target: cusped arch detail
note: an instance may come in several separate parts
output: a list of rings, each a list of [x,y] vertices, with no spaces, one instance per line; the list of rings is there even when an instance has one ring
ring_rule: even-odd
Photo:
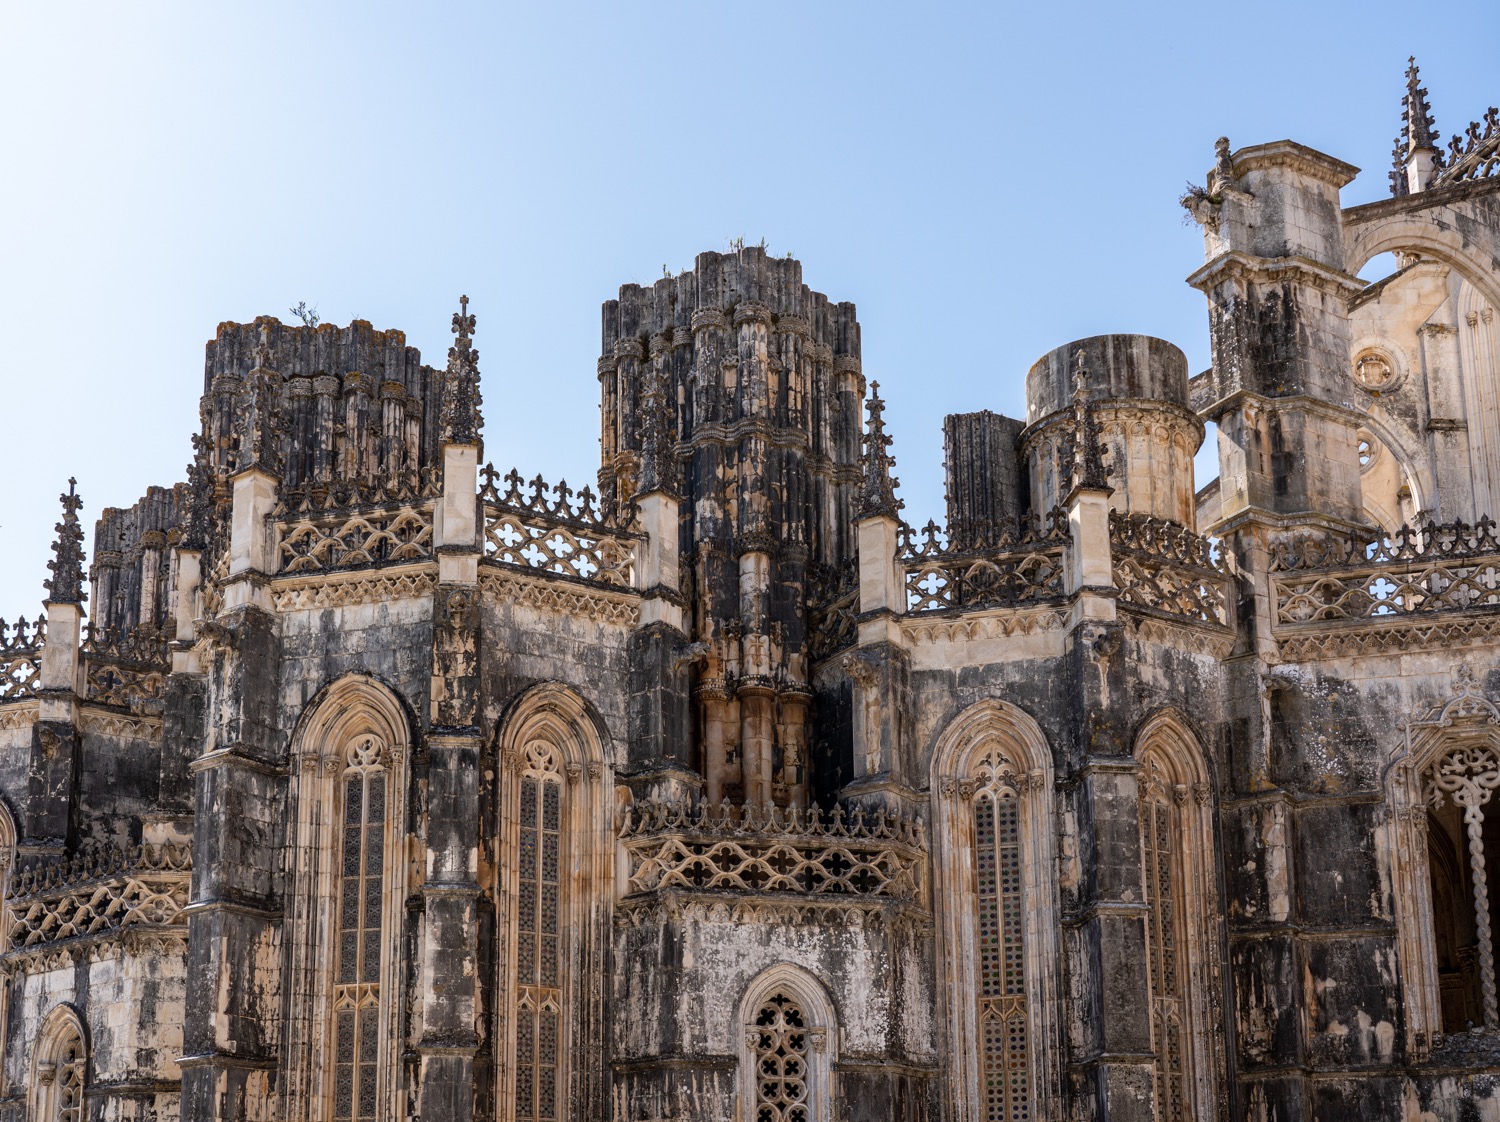
[[[735,1021],[744,1035],[740,1085],[742,1104],[740,1116],[750,1118],[761,1103],[757,1096],[763,1087],[786,1093],[787,1086],[800,1087],[800,1098],[813,1119],[833,1117],[831,1071],[839,1050],[839,1023],[835,1003],[820,980],[803,967],[785,962],[769,966],[749,981],[742,994]],[[783,999],[797,1008],[802,1023],[791,1030],[771,1013],[779,1008],[778,999]],[[782,1070],[789,1061],[802,1067],[801,1072]],[[769,1071],[762,1070],[763,1063],[772,1065]]]
[[[1197,790],[1204,795],[1211,789],[1212,779],[1207,760],[1201,746],[1203,742],[1181,710],[1165,706],[1148,715],[1138,726],[1134,739],[1134,755],[1143,762],[1149,754],[1163,765],[1169,782]]]
[[[325,755],[361,735],[377,736],[391,750],[401,752],[411,749],[413,719],[404,701],[394,689],[369,674],[353,671],[328,684],[307,704],[293,732],[292,742],[294,756]]]
[[[608,764],[610,738],[605,723],[593,705],[571,687],[562,683],[547,681],[531,686],[512,700],[501,719],[497,738],[499,750],[504,758],[514,758],[532,741],[545,740],[563,753],[565,766],[598,768]]]
[[[969,706],[951,718],[935,741],[932,755],[931,776],[935,789],[946,780],[968,775],[983,753],[998,748],[1006,754],[1015,768],[1038,786],[1050,787],[1053,780],[1053,760],[1046,736],[1037,721],[1019,706],[997,699],[985,699]]]

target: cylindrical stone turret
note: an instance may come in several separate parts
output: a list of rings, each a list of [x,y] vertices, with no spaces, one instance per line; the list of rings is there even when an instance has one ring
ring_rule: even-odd
[[[1182,350],[1164,340],[1142,335],[1107,335],[1079,340],[1051,351],[1033,365],[1027,376],[1027,427],[1022,435],[1023,454],[1029,467],[1033,511],[1043,515],[1064,500],[1069,487],[1070,465],[1061,462],[1070,440],[1080,351],[1087,388],[1107,450],[1113,508],[1132,513],[1145,513],[1190,527],[1194,524],[1193,458],[1204,437],[1203,425],[1189,407],[1188,366]]]

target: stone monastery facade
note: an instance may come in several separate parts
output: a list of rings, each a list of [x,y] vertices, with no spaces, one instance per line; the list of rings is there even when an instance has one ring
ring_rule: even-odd
[[[601,465],[594,491],[499,473],[483,463],[475,318],[463,304],[445,367],[427,366],[395,329],[225,322],[209,345],[189,479],[101,513],[86,562],[77,494],[65,494],[43,616],[0,631],[0,1030],[0,1122],[596,1120],[1285,1122],[1500,1118],[1495,866],[1500,844],[1500,121],[1494,108],[1443,153],[1413,65],[1389,200],[1342,209],[1355,168],[1290,140],[1219,151],[1206,183],[1182,200],[1202,228],[1213,367],[1193,377],[1176,346],[1140,335],[1081,339],[1042,357],[1028,372],[1025,420],[984,412],[946,418],[947,523],[917,531],[902,524],[882,403],[863,375],[856,311],[804,286],[800,264],[749,247],[620,295],[603,309]],[[1191,464],[1210,420],[1217,426],[1221,477],[1195,494]],[[1355,274],[1384,251],[1401,267],[1374,285]]]

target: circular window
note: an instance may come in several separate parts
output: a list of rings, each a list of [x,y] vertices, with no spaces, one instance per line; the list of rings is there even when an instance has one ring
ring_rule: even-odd
[[[1398,380],[1396,368],[1390,356],[1382,351],[1373,348],[1361,351],[1354,360],[1353,375],[1356,382],[1367,391],[1378,394],[1392,389]]]
[[[1358,434],[1357,454],[1361,472],[1369,470],[1379,457],[1380,451],[1380,445],[1373,435],[1361,429]]]

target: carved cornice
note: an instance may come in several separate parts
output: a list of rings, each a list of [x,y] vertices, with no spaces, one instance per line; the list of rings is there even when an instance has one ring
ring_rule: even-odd
[[[901,619],[902,632],[912,643],[925,643],[974,641],[1065,630],[1069,614],[1067,608],[1050,608],[996,609],[930,619],[908,616]]]
[[[1131,637],[1138,640],[1221,659],[1232,653],[1235,641],[1235,632],[1227,627],[1176,616],[1171,617],[1122,601],[1118,603],[1119,614],[1127,624]]]
[[[271,583],[273,607],[278,611],[312,610],[374,602],[430,599],[437,585],[437,567],[431,561],[414,565],[384,568],[377,572],[361,571],[318,573],[278,578]]]
[[[544,611],[570,615],[582,615],[600,622],[633,628],[638,625],[640,617],[640,600],[636,594],[624,591],[616,592],[584,587],[577,583],[531,576],[486,562],[480,565],[480,588],[482,594],[500,600],[516,602]]]
[[[1327,627],[1287,629],[1275,631],[1281,658],[1289,662],[1315,661],[1330,658],[1403,653],[1409,651],[1447,649],[1478,644],[1492,644],[1500,639],[1500,615],[1477,616],[1455,614],[1452,618],[1412,617],[1377,623],[1348,623]]]
[[[33,699],[0,705],[0,732],[34,725],[38,717],[40,704],[37,700]]]
[[[160,717],[127,715],[112,711],[85,706],[80,712],[80,729],[87,734],[142,739],[159,741],[163,732],[163,721]]]

